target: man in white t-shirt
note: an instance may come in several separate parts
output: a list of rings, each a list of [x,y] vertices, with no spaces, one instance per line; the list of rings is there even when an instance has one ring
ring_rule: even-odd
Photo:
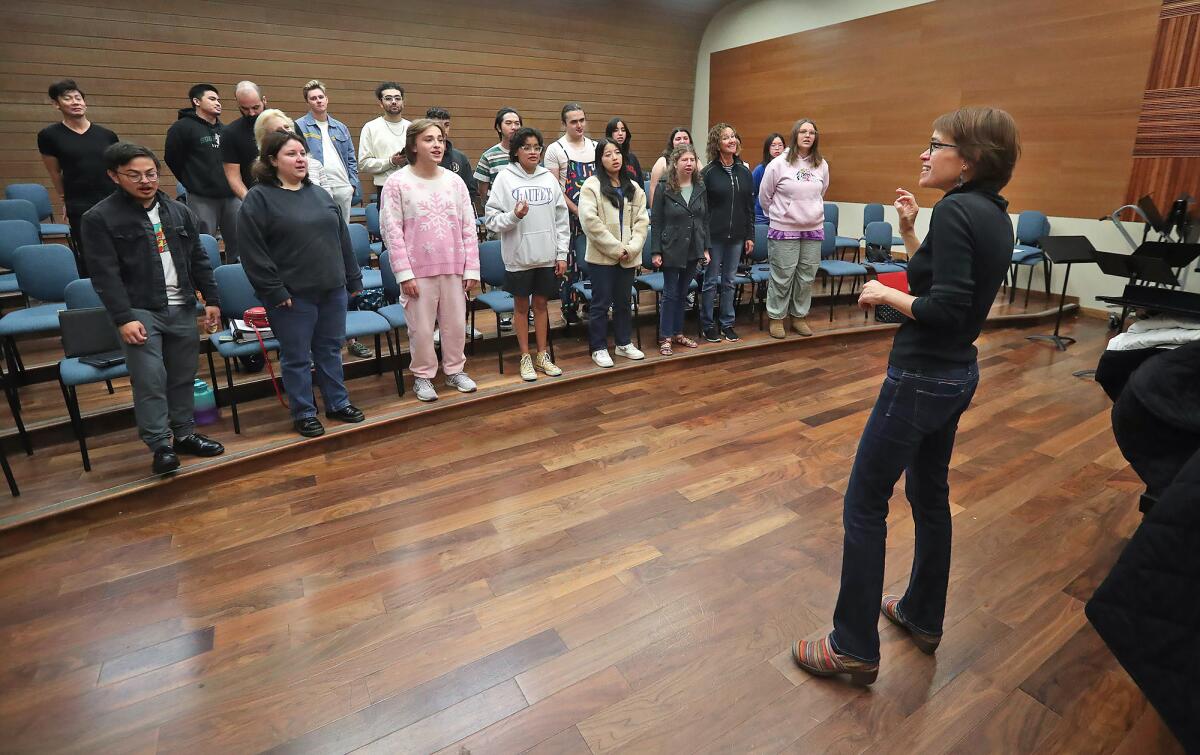
[[[404,148],[409,121],[403,117],[404,101],[404,89],[396,82],[383,82],[376,87],[375,94],[382,112],[380,116],[364,125],[360,135],[358,161],[363,173],[371,175],[376,192],[381,192],[389,176],[407,164]]]
[[[580,103],[572,102],[564,105],[561,111],[561,119],[565,132],[562,137],[548,146],[544,153],[543,164],[558,180],[568,206],[571,235],[571,247],[573,250],[575,239],[583,233],[578,218],[578,202],[580,190],[583,184],[596,170],[595,158],[596,142],[586,136],[586,115]],[[578,279],[578,269],[572,260],[572,265],[564,281],[562,293],[562,306],[564,315],[569,325],[578,321],[578,303],[571,284]]]

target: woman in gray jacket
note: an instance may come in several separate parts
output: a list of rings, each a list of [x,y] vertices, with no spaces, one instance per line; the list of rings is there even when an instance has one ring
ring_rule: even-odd
[[[693,348],[699,346],[697,342],[683,335],[684,309],[688,290],[702,259],[705,265],[710,262],[709,213],[704,182],[699,178],[697,153],[691,145],[682,145],[674,149],[669,156],[664,177],[655,191],[651,215],[651,242],[652,264],[663,272],[663,283],[660,316],[660,353],[665,356],[672,355],[672,344]]]

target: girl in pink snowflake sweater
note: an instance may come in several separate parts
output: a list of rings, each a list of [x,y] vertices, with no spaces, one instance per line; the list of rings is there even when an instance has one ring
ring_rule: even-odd
[[[414,391],[421,401],[434,401],[438,397],[432,383],[438,367],[433,335],[436,324],[440,324],[442,363],[447,385],[463,392],[473,392],[477,385],[464,373],[466,298],[479,281],[479,256],[473,207],[465,182],[439,166],[447,146],[440,124],[423,118],[408,127],[405,150],[410,164],[390,176],[381,192],[380,225],[389,260],[401,288],[400,302],[404,306],[410,344],[411,370],[415,377]]]

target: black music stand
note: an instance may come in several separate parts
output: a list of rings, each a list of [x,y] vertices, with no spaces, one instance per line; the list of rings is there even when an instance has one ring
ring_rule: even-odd
[[[1053,334],[1026,336],[1027,340],[1040,341],[1044,340],[1053,343],[1059,351],[1066,351],[1068,345],[1077,342],[1073,337],[1062,337],[1059,333],[1064,310],[1065,297],[1072,265],[1078,263],[1096,263],[1096,250],[1088,238],[1084,236],[1050,236],[1042,239],[1042,251],[1055,264],[1066,264],[1066,269],[1060,295],[1060,300]]]

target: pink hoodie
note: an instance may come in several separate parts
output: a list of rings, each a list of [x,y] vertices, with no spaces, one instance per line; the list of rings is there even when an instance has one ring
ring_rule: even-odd
[[[398,282],[439,275],[459,275],[466,279],[479,280],[479,254],[473,208],[465,182],[450,171],[440,168],[437,179],[427,180],[416,176],[409,165],[389,176],[382,190],[380,214],[381,232]]]
[[[822,160],[820,167],[813,168],[809,159],[805,158],[789,164],[786,152],[771,161],[766,168],[760,185],[759,200],[764,212],[770,219],[770,229],[794,232],[823,230],[824,216],[824,197],[829,184],[829,169],[827,161]]]

